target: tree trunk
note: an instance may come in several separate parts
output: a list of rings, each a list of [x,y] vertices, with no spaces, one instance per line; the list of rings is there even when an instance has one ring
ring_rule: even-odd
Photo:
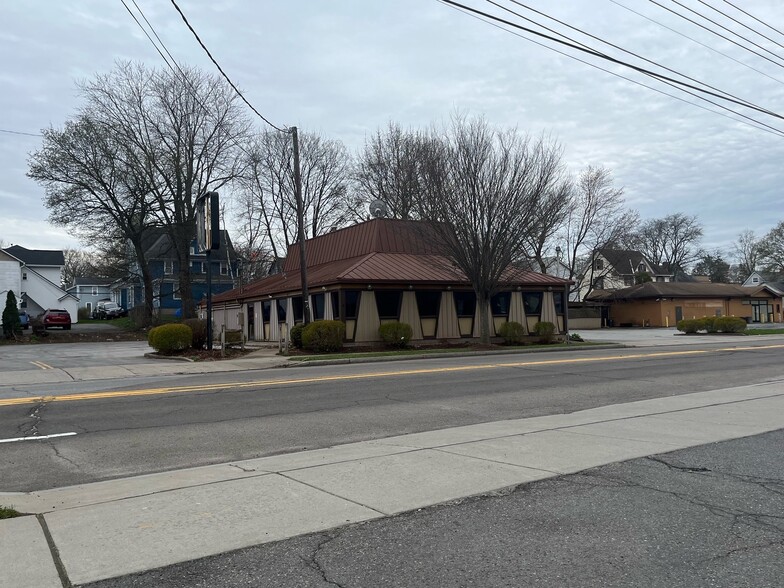
[[[478,294],[477,295],[477,303],[479,315],[480,333],[480,343],[483,345],[490,345],[490,331],[489,315],[490,301],[488,297]]]

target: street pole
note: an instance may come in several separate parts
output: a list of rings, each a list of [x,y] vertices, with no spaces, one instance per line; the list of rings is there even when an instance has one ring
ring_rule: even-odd
[[[298,132],[296,126],[290,128],[293,142],[294,170],[295,195],[296,199],[299,248],[300,252],[300,271],[302,287],[303,311],[303,320],[304,324],[310,323],[310,311],[307,278],[306,253],[304,223],[304,206],[302,196],[300,164]]]
[[[207,281],[207,350],[211,351],[213,348],[213,332],[212,309],[212,274],[211,253],[211,249],[206,249],[206,255],[207,271],[206,275]]]

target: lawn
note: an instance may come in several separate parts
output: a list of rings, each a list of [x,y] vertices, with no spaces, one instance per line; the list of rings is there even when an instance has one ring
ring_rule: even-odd
[[[776,329],[746,329],[744,332],[749,335],[779,335],[784,334],[784,328],[778,328]]]

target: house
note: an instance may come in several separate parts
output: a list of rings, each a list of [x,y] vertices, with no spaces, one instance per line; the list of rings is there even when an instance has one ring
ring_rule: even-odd
[[[765,273],[756,271],[753,271],[742,284],[745,287],[750,287],[755,288],[762,285],[766,285],[776,290],[784,296],[784,277],[780,274]]]
[[[179,284],[179,263],[170,237],[166,229],[150,229],[143,240],[143,245],[153,279],[154,304],[163,314],[174,314],[181,309],[181,298]],[[233,288],[237,278],[238,258],[227,231],[221,230],[221,248],[211,252],[212,275],[211,279],[213,295]],[[133,276],[113,282],[110,289],[111,299],[127,309],[144,303],[144,290],[138,265],[134,266]],[[198,252],[195,238],[191,245],[190,257],[191,271],[191,286],[193,298],[196,303],[206,296],[207,288],[207,267],[206,254]]]
[[[336,319],[346,323],[345,342],[361,343],[379,341],[378,326],[389,321],[401,321],[412,326],[414,341],[435,340],[457,340],[479,336],[476,296],[468,280],[434,245],[424,222],[377,218],[306,240],[309,301],[313,320]],[[281,272],[215,296],[212,305],[214,329],[241,329],[247,338],[253,340],[278,341],[294,325],[303,321],[299,252],[296,243],[290,247]],[[491,336],[495,336],[506,321],[520,322],[530,333],[538,321],[553,322],[559,334],[568,331],[567,298],[570,281],[516,267],[510,266],[502,277],[502,289],[491,300]]]
[[[106,278],[94,277],[76,277],[72,285],[65,290],[79,299],[79,309],[85,309],[88,316],[92,313],[98,302],[111,299],[111,288],[112,280]]]
[[[68,310],[73,324],[78,322],[78,298],[61,288],[61,277],[65,262],[63,250],[34,250],[15,245],[0,250],[0,294],[12,289],[19,300],[20,308],[25,309],[30,316],[36,316],[49,308],[59,308]]]
[[[781,320],[781,294],[766,285],[750,288],[735,284],[688,282],[649,282],[610,292],[600,292],[592,295],[591,299],[609,304],[609,318],[615,326],[673,327],[682,319],[700,318],[706,316],[734,316],[744,318],[750,323],[767,323]]]
[[[602,248],[595,251],[590,261],[584,266],[579,275],[579,300],[585,300],[594,291],[612,291],[626,288],[635,284],[639,276],[646,275],[654,282],[665,283],[673,281],[675,275],[664,267],[653,264],[639,251],[624,249]]]

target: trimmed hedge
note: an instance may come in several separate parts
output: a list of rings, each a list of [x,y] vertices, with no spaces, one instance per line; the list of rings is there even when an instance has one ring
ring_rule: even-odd
[[[699,331],[705,331],[708,333],[715,333],[719,332],[726,333],[734,333],[743,332],[747,326],[746,322],[743,318],[723,316],[724,317],[704,317],[697,319],[684,319],[678,322],[676,328],[680,331],[689,334],[693,334]]]
[[[289,340],[292,347],[299,349],[303,349],[303,332],[306,326],[302,324],[299,324],[292,327],[289,331]]]
[[[522,344],[526,335],[524,325],[514,321],[510,321],[503,324],[500,328],[498,334],[503,339],[505,344],[509,345]]]
[[[207,320],[195,318],[183,320],[182,324],[186,325],[191,328],[192,334],[192,338],[191,347],[194,349],[200,350],[204,348],[207,342]]]
[[[731,317],[725,316],[723,317],[717,317],[715,321],[715,325],[718,330],[725,333],[737,333],[745,331],[747,327],[747,324],[745,319],[737,317]]]
[[[169,354],[187,349],[191,347],[193,335],[190,326],[183,324],[166,324],[151,329],[148,334],[148,343],[156,351],[162,354]]]
[[[301,332],[301,340],[303,348],[310,351],[321,352],[330,352],[342,350],[345,331],[345,323],[335,320],[320,320],[308,324]]]
[[[540,338],[540,342],[548,344],[553,342],[554,338],[555,330],[555,326],[552,322],[544,321],[542,322],[536,322],[534,329],[534,334]]]
[[[393,348],[406,348],[413,334],[412,328],[409,324],[395,321],[383,324],[379,328],[379,335],[386,345]]]

